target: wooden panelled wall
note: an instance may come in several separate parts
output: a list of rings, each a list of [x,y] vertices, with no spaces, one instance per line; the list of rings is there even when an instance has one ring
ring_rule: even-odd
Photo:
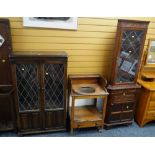
[[[10,17],[11,27],[12,40],[13,44],[13,50],[16,51],[65,51],[69,54],[68,71],[69,74],[78,73],[99,73],[109,78],[110,72],[111,71],[112,57],[114,46],[118,19],[128,19],[143,20],[150,21],[149,27],[145,44],[145,50],[146,50],[149,38],[155,38],[155,18],[151,17],[143,18],[111,18],[105,17],[107,18],[81,17],[78,18],[78,30],[65,30],[55,29],[39,28],[35,28],[23,27],[23,18],[17,17]]]

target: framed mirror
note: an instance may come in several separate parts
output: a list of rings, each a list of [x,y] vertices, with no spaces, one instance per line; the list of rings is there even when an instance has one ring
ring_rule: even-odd
[[[149,41],[148,50],[146,61],[146,65],[147,65],[151,66],[149,65],[155,66],[155,37],[154,39],[150,39]]]

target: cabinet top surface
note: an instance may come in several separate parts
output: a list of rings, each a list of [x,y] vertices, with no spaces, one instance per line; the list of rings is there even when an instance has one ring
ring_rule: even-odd
[[[148,78],[149,80],[149,78],[153,79],[151,78],[155,79],[155,72],[153,71],[143,71],[141,74],[141,76],[145,77],[143,78]]]
[[[155,91],[155,82],[143,81],[145,80],[138,79],[138,81],[137,82],[145,88],[151,91]]]
[[[13,57],[68,57],[67,53],[62,51],[29,51],[25,52],[21,51],[23,52],[15,52],[10,56]]]
[[[137,84],[130,84],[128,85],[108,85],[107,89],[114,90],[128,89],[136,89],[141,88],[141,86]]]

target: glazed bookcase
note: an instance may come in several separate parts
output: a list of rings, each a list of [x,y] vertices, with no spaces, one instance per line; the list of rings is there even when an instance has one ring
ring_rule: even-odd
[[[17,117],[18,133],[21,134],[37,133],[44,132],[66,130],[66,87],[67,65],[67,56],[65,52],[55,52],[57,53],[49,52],[43,52],[44,54],[37,53],[33,53],[29,53],[23,54],[17,53],[12,55],[11,58],[13,70],[14,83],[16,92],[16,109]]]

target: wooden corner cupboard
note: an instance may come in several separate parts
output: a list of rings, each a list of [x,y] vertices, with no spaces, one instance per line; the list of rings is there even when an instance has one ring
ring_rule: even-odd
[[[107,88],[109,93],[107,106],[105,120],[105,128],[109,128],[116,125],[125,124],[131,124],[134,116],[135,107],[137,99],[136,95],[137,91],[140,87],[141,86],[136,83],[137,80],[139,69],[141,63],[141,59],[143,51],[146,34],[149,22],[142,21],[128,20],[118,20],[117,31],[115,45],[114,53],[113,58],[113,62],[111,76],[109,84]]]
[[[10,24],[8,19],[0,19],[0,131],[4,131],[13,130],[15,127],[14,107],[13,95],[13,91],[14,92],[12,79],[11,72],[11,67],[9,59],[9,56],[12,52],[11,37],[10,28]]]
[[[16,108],[17,120],[18,134],[22,134],[39,133],[44,132],[66,130],[66,91],[67,69],[67,54],[64,52],[19,52],[11,55],[10,59],[12,63],[13,76],[13,80],[15,87],[15,96]]]

